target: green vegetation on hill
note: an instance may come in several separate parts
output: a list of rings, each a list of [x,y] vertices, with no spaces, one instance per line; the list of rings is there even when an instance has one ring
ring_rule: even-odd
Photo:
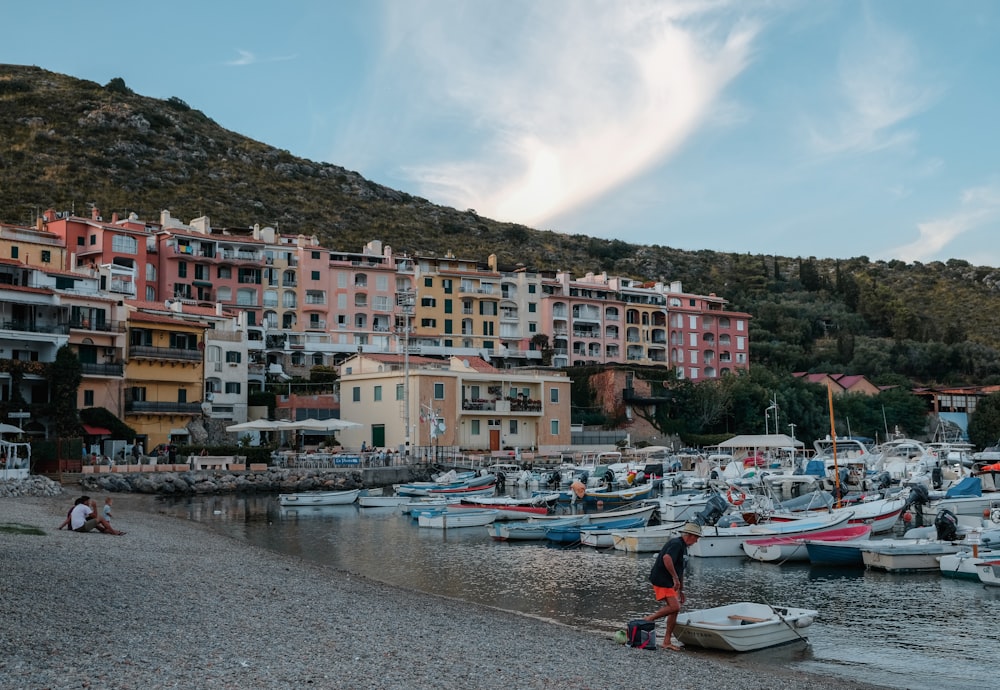
[[[29,226],[43,209],[70,210],[85,217],[94,203],[108,219],[113,211],[156,220],[164,208],[181,220],[208,215],[216,227],[276,226],[282,231],[318,236],[325,246],[354,252],[373,239],[381,239],[399,252],[422,254],[453,252],[464,258],[481,259],[495,253],[504,266],[583,273],[603,271],[645,280],[682,281],[685,291],[724,296],[733,310],[751,313],[751,360],[776,372],[803,370],[860,373],[877,380],[901,376],[922,384],[1000,383],[1000,270],[957,260],[910,265],[900,261],[872,262],[866,258],[824,259],[680,250],[543,231],[484,218],[473,211],[448,208],[368,180],[337,165],[308,161],[225,129],[177,96],[162,100],[137,95],[118,77],[103,85],[31,67],[0,64],[0,221]]]

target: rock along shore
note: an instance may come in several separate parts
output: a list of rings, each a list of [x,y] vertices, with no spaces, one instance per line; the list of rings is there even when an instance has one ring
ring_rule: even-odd
[[[739,690],[807,687],[813,690],[839,690],[874,687],[834,678],[751,666],[736,657],[720,657],[697,652],[642,651],[620,646],[601,635],[545,621],[390,586],[259,549],[214,532],[201,525],[154,513],[119,511],[114,524],[129,533],[123,537],[57,531],[75,493],[53,497],[0,498],[0,613],[0,687],[33,688],[444,688],[630,688],[663,685],[672,688],[716,687]],[[34,526],[44,531],[42,535],[11,533],[11,524]],[[405,568],[405,563],[396,563],[386,553],[386,567]]]
[[[80,488],[90,492],[120,492],[166,495],[186,495],[228,493],[256,493],[348,490],[362,488],[364,483],[361,471],[328,471],[313,469],[292,469],[272,468],[267,470],[237,472],[210,470],[175,472],[137,473],[112,473],[83,475],[80,480]]]

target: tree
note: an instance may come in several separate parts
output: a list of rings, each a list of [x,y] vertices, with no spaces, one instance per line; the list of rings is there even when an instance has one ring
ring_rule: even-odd
[[[994,393],[978,401],[975,409],[969,419],[968,428],[969,440],[978,447],[983,448],[995,444],[1000,436],[1000,393]]]
[[[78,389],[82,380],[82,366],[74,350],[68,345],[63,345],[57,352],[54,362],[48,367],[48,381],[51,394],[51,401],[48,412],[54,424],[55,435],[60,438],[76,437],[82,432],[77,407]]]

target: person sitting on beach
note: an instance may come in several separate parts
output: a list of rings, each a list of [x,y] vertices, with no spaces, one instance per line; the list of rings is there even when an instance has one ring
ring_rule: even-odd
[[[105,502],[103,508],[103,515],[104,521],[110,525],[112,516],[112,508],[113,500],[110,496],[105,498]]]
[[[88,499],[89,498],[85,496],[81,496],[75,500],[72,507],[68,511],[65,519],[62,524],[57,528],[60,530],[70,527],[71,522],[71,518],[73,510],[76,506]]]
[[[123,535],[126,533],[115,529],[101,517],[97,517],[96,506],[96,501],[85,495],[82,501],[72,509],[70,517],[71,520],[70,527],[73,531],[80,532],[88,532],[96,529],[106,534],[117,535]]]

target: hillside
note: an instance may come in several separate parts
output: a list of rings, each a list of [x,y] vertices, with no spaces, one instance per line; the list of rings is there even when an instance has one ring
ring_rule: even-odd
[[[639,245],[533,229],[442,206],[378,184],[338,165],[310,161],[229,131],[176,96],[163,101],[134,94],[120,78],[103,85],[31,67],[0,64],[0,221],[30,225],[39,211],[50,207],[86,216],[92,203],[106,216],[131,212],[155,220],[163,208],[182,220],[208,214],[214,226],[245,227],[257,223],[274,225],[284,232],[316,234],[325,246],[355,251],[371,239],[381,239],[402,253],[453,253],[482,260],[495,252],[503,265],[569,270],[577,274],[603,271],[648,280],[681,280],[687,291],[718,294],[729,300],[733,309],[752,313],[753,360],[780,370],[824,368],[877,376],[898,373],[926,383],[1000,381],[1000,270],[957,261],[909,265],[902,262],[870,262],[865,256],[848,259],[796,258],[703,251],[686,252],[659,245]]]

